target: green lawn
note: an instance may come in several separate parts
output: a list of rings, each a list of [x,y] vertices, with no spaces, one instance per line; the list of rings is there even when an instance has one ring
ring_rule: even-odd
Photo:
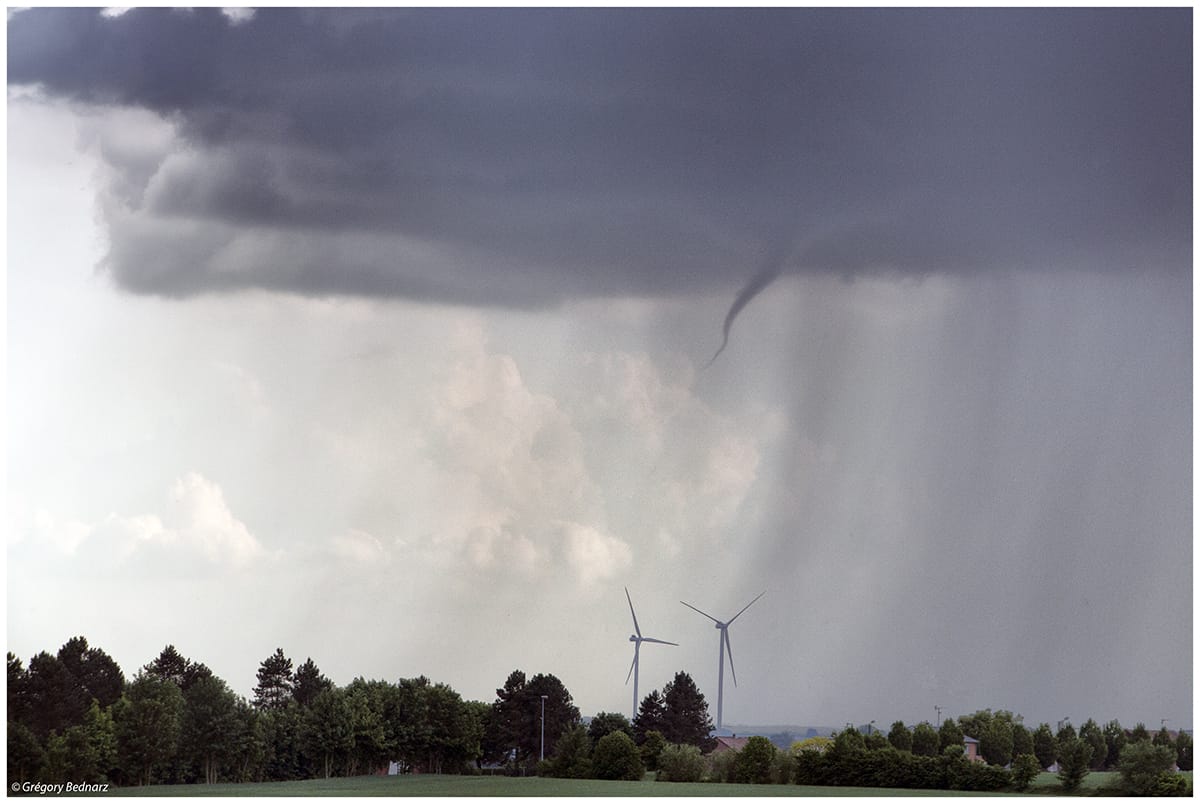
[[[692,783],[655,783],[651,774],[642,782],[501,777],[430,775],[408,775],[389,777],[370,776],[285,782],[203,785],[162,785],[113,789],[108,796],[377,796],[492,797],[543,796],[566,797],[601,796],[630,797],[672,796],[740,796],[763,797],[790,796],[946,796],[1020,795],[975,793],[957,791],[874,788]],[[1117,774],[1112,772],[1092,772],[1085,779],[1078,795],[1094,795],[1100,787],[1115,783]],[[1063,795],[1056,774],[1041,773],[1028,793],[1046,795]]]
[[[1113,771],[1091,771],[1083,780],[1080,791],[1076,795],[1093,795],[1102,787],[1114,788],[1118,785],[1120,773]],[[1035,780],[1029,792],[1033,793],[1063,795],[1057,774],[1042,772]],[[1190,785],[1192,784],[1192,771],[1183,771],[1179,773],[1184,776]]]
[[[986,795],[951,791],[907,790],[876,788],[689,783],[656,783],[652,781],[628,782],[540,778],[486,777],[429,775],[390,777],[364,777],[250,784],[184,785],[165,785],[114,789],[108,795],[127,796],[436,796],[440,797],[587,796],[644,797],[655,796],[909,796]]]

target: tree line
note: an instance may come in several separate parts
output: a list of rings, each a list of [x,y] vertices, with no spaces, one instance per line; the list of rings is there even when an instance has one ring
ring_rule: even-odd
[[[130,785],[273,781],[378,773],[394,762],[402,773],[534,773],[571,778],[636,779],[653,770],[658,780],[842,785],[979,790],[1026,789],[1039,773],[1056,765],[1064,791],[1076,790],[1090,770],[1118,770],[1121,793],[1187,794],[1191,787],[1173,769],[1192,770],[1192,739],[1187,733],[1149,732],[1142,723],[1127,731],[1115,719],[1102,726],[1090,718],[1077,731],[1066,721],[1055,731],[1045,722],[1031,730],[1012,712],[984,710],[933,724],[895,722],[887,734],[850,727],[830,738],[812,737],[780,752],[766,737],[751,737],[741,750],[708,754],[715,744],[706,699],[685,671],[644,697],[632,722],[619,713],[600,713],[585,725],[567,687],[553,674],[511,672],[491,703],[467,700],[449,686],[422,676],[391,681],[356,679],[341,688],[324,676],[311,658],[296,667],[280,648],[260,662],[251,700],[236,694],[204,664],[188,659],[170,645],[128,680],[110,655],[76,636],[54,653],[40,652],[27,665],[8,652],[8,771],[10,784],[24,782]],[[968,762],[963,755],[963,737],[976,738],[983,763]]]
[[[814,738],[793,744],[796,782],[812,784],[997,791],[1005,789],[1026,790],[1045,769],[1056,768],[1063,792],[1078,790],[1089,771],[1100,770],[1117,771],[1120,780],[1107,792],[1137,795],[1190,795],[1188,781],[1173,770],[1192,770],[1192,737],[1181,730],[1174,739],[1165,728],[1152,735],[1142,723],[1128,731],[1115,719],[1101,727],[1093,718],[1086,721],[1077,732],[1069,722],[1060,723],[1056,732],[1046,722],[1029,731],[1021,717],[1003,709],[994,713],[989,709],[943,721],[938,728],[925,721],[910,729],[900,720],[886,733],[849,728],[829,738]],[[977,740],[982,763],[966,762],[964,755],[964,736]]]
[[[470,773],[491,762],[511,772],[533,771],[538,760],[542,695],[545,699],[547,750],[552,750],[558,733],[581,719],[568,690],[554,675],[512,672],[492,703],[466,700],[448,685],[421,676],[393,682],[358,678],[341,688],[330,681],[310,658],[296,667],[280,648],[261,662],[251,700],[238,695],[203,663],[186,658],[171,644],[129,680],[109,654],[76,636],[53,654],[43,651],[25,663],[8,652],[8,771],[10,783],[32,781],[129,785],[273,781],[376,773],[397,762],[399,772]]]

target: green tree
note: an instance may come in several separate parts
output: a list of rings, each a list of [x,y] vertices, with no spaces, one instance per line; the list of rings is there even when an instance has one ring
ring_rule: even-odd
[[[401,680],[385,702],[384,719],[387,741],[393,748],[396,758],[406,771],[419,769],[428,758],[431,740],[428,689],[431,683],[425,676]],[[494,740],[495,748],[491,755],[496,761],[507,755],[513,745],[499,734],[499,722],[492,716],[484,740]],[[524,684],[524,674],[520,674],[521,683]]]
[[[1034,753],[1043,769],[1047,769],[1056,762],[1058,755],[1058,743],[1048,723],[1041,723],[1033,734]]]
[[[225,682],[213,675],[196,680],[183,695],[184,703],[180,734],[180,753],[184,759],[192,764],[206,784],[216,784],[219,778],[219,768],[231,758],[238,726],[236,697]]]
[[[643,742],[647,733],[651,731],[663,732],[665,720],[665,706],[662,696],[657,689],[644,697],[639,706],[638,712],[632,723],[635,739],[639,743]]]
[[[556,747],[554,755],[548,764],[549,775],[560,778],[583,779],[592,777],[592,765],[591,760],[592,746],[588,730],[580,724],[574,724],[566,729],[556,742]]]
[[[480,756],[480,725],[474,716],[473,711],[449,685],[439,683],[429,686],[426,692],[428,720],[430,739],[430,763],[427,769],[435,773],[462,772],[467,762]],[[558,739],[556,734],[554,740],[547,740],[547,756],[552,753],[552,747]],[[552,728],[550,717],[550,699],[547,703],[547,729]],[[577,709],[574,719],[563,726],[578,724]],[[535,675],[533,682],[538,683]]]
[[[336,762],[350,753],[354,746],[354,726],[353,717],[346,692],[335,687],[318,693],[307,709],[303,710],[300,735],[300,743],[304,751],[317,761],[319,771],[325,779],[333,775]]]
[[[883,733],[878,730],[872,730],[864,737],[865,747],[869,750],[879,750],[892,747],[889,742],[887,737]]]
[[[973,738],[981,740],[984,733],[995,717],[990,709],[979,710],[971,714],[960,716],[958,720],[962,733]]]
[[[85,689],[60,659],[46,652],[41,652],[31,659],[28,670],[26,688],[29,716],[28,726],[40,740],[45,741],[53,730],[61,735],[69,727],[81,724],[91,699]]]
[[[24,667],[22,661],[10,651],[7,655],[8,674],[7,679],[7,721],[16,722],[29,726],[29,693],[28,686],[29,682],[28,673]]]
[[[734,780],[739,783],[762,784],[768,784],[772,782],[771,773],[776,751],[775,747],[766,737],[758,736],[751,736],[744,747],[737,752],[733,770]]]
[[[322,674],[312,658],[308,657],[305,662],[296,669],[292,679],[292,695],[296,703],[302,707],[309,706],[318,694],[333,687],[332,682]]]
[[[603,737],[595,746],[592,757],[593,773],[600,779],[638,781],[642,779],[645,769],[636,745],[628,735],[618,730]]]
[[[1152,744],[1160,746],[1164,746],[1172,748],[1174,747],[1174,742],[1171,737],[1169,731],[1164,727],[1156,731],[1152,739]]]
[[[1023,754],[1033,755],[1034,751],[1032,735],[1028,729],[1022,724],[1013,724],[1013,753],[1014,757]]]
[[[1078,789],[1089,772],[1089,767],[1091,759],[1091,747],[1088,743],[1074,735],[1068,735],[1063,739],[1058,741],[1058,757],[1059,769],[1058,776],[1064,792],[1072,792]]]
[[[283,709],[293,698],[292,671],[292,661],[286,657],[280,647],[273,654],[262,661],[257,672],[257,684],[254,689],[253,705],[261,709]]]
[[[10,784],[38,780],[43,772],[47,758],[44,750],[28,727],[14,720],[9,720],[7,726],[8,741],[7,746],[7,766],[8,780]]]
[[[281,708],[256,709],[260,714],[260,721],[264,742],[264,755],[261,776],[266,780],[279,781],[307,778],[321,771],[315,764],[318,757],[312,754],[306,756],[302,747],[303,742],[304,710],[294,704]]]
[[[102,708],[94,697],[85,716],[82,730],[87,742],[89,752],[95,764],[91,779],[97,782],[111,782],[118,773],[119,764],[117,750],[116,726],[111,711],[111,707]]]
[[[1193,767],[1192,757],[1193,749],[1193,742],[1191,736],[1181,729],[1176,740],[1177,765],[1180,771],[1192,771]]]
[[[193,662],[180,654],[172,645],[167,645],[155,660],[143,668],[143,672],[161,680],[171,681],[182,691],[188,690],[192,684],[201,679],[212,676],[211,670],[201,663]]]
[[[1112,770],[1116,768],[1121,752],[1127,741],[1125,731],[1117,719],[1104,724],[1103,731],[1106,743],[1105,770]]]
[[[912,734],[902,721],[896,721],[892,725],[887,738],[890,744],[900,751],[912,752]]]
[[[265,765],[267,747],[266,736],[266,727],[263,713],[253,707],[244,699],[238,696],[235,702],[235,723],[232,738],[232,756],[228,759],[226,776],[236,782],[242,783],[261,780]]]
[[[112,713],[116,732],[118,760],[127,778],[141,785],[151,784],[165,765],[174,759],[177,753],[184,707],[183,695],[178,686],[168,681],[163,681],[142,671],[128,685],[125,696],[114,705]]]
[[[915,726],[913,730],[912,754],[922,756],[937,756],[940,752],[940,740],[939,735],[932,725],[925,720]]]
[[[342,690],[345,703],[350,715],[351,744],[344,756],[345,765],[344,772],[346,776],[354,776],[375,771],[390,759],[391,748],[388,743],[384,720],[385,715],[386,699],[390,692],[391,685],[379,680],[367,681],[360,677],[355,679]],[[430,772],[441,772],[433,768],[441,759],[430,740],[426,759]],[[431,695],[428,685],[425,691],[427,698]]]
[[[1012,765],[1012,775],[1015,786],[1018,791],[1026,791],[1042,770],[1038,759],[1031,753],[1021,753],[1015,758]]]
[[[497,690],[494,724],[499,733],[501,742],[515,751],[515,761],[520,766],[530,766],[539,759],[541,749],[542,721],[542,695],[546,696],[544,721],[545,747],[547,755],[553,755],[555,741],[568,727],[579,722],[579,713],[572,700],[570,693],[558,678],[550,674],[538,674],[527,680],[524,673],[518,670],[510,674],[504,688]]]
[[[623,731],[633,737],[634,733],[632,726],[629,721],[623,714],[617,713],[600,712],[591,719],[587,729],[589,738],[593,745],[604,736],[614,731]]]
[[[1080,727],[1079,738],[1087,742],[1092,749],[1092,756],[1090,766],[1091,770],[1100,770],[1104,768],[1107,751],[1107,744],[1103,731],[1094,719],[1090,718]]]
[[[80,636],[71,639],[60,648],[58,658],[82,686],[89,697],[95,699],[103,709],[111,706],[122,694],[125,682],[124,676],[116,662],[106,653],[98,648],[90,647],[84,637]]]
[[[658,758],[661,753],[668,744],[661,732],[650,730],[646,735],[639,748],[644,764],[648,770],[655,771],[658,767]]]
[[[1140,796],[1152,794],[1160,775],[1170,773],[1176,762],[1176,753],[1170,746],[1156,745],[1147,740],[1132,741],[1125,746],[1120,755],[1117,767],[1121,777],[1123,790],[1126,794]]]
[[[939,752],[943,752],[948,746],[963,746],[964,731],[955,718],[946,718],[942,722],[938,732],[938,746]],[[976,734],[971,736],[978,738]]]
[[[690,744],[667,744],[659,755],[656,781],[669,782],[697,782],[701,780],[705,769],[704,759],[698,747]]]
[[[839,756],[846,756],[867,750],[864,737],[860,731],[852,726],[848,725],[845,729],[833,735],[833,743],[830,750]]]
[[[663,695],[664,709],[664,717],[661,731],[668,742],[693,744],[700,747],[702,751],[711,750],[715,742],[710,736],[713,726],[708,710],[707,702],[689,674],[682,671],[676,673],[674,679],[664,687]]]
[[[983,735],[980,739],[980,752],[989,765],[1005,766],[1011,761],[1013,754],[1012,722],[1001,718],[994,718],[984,727]]]
[[[1138,722],[1129,735],[1127,742],[1151,742],[1151,737],[1144,723]]]

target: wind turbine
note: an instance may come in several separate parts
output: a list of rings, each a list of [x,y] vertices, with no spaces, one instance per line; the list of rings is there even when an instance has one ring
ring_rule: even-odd
[[[723,622],[691,605],[683,601],[679,601],[684,605],[710,619],[715,623],[715,627],[720,631],[718,688],[716,728],[720,729],[722,725],[723,691],[723,673],[725,656],[728,652],[730,666],[735,686],[736,686],[736,678],[728,632],[729,625],[756,601],[764,595],[765,591],[757,596],[740,611],[727,621]]]
[[[626,681],[627,685],[631,675],[633,679],[633,717],[636,718],[639,703],[638,694],[638,677],[640,645],[645,642],[678,646],[678,643],[669,642],[654,638],[642,637],[629,593],[627,587],[625,589],[630,608],[636,634],[630,635],[629,640],[635,644],[634,658]]]

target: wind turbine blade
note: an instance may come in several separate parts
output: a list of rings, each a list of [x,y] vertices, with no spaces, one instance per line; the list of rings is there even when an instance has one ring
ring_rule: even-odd
[[[732,618],[728,622],[727,624],[731,624],[739,616],[765,594],[765,590],[757,596]]]
[[[627,673],[626,685],[628,684],[638,660],[638,653],[636,647],[633,661],[631,664],[628,674]]]
[[[735,687],[737,686],[736,673],[732,656],[731,644],[729,638],[727,628],[721,630],[729,660],[731,673]]]
[[[663,644],[667,645],[678,646],[678,643],[675,643],[657,639],[651,638],[647,638],[643,637],[642,640],[644,642],[649,642],[659,644]]]
[[[720,621],[710,615],[683,601],[679,601],[684,605],[696,612],[701,614],[719,625],[721,624]]]
[[[631,612],[633,619],[636,634],[640,637],[641,635],[640,628],[638,624],[630,596],[626,586],[625,589]]]

